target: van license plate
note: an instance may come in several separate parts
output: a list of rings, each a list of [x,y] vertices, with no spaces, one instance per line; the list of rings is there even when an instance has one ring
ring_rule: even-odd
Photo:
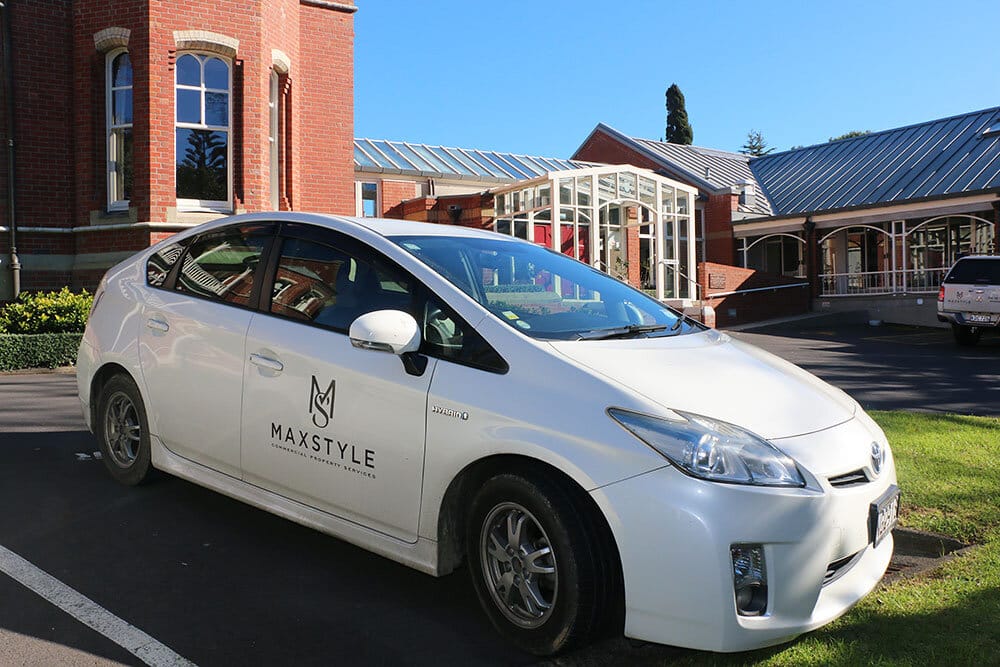
[[[897,486],[893,485],[876,501],[870,505],[869,514],[869,537],[872,544],[876,547],[888,533],[889,534],[896,525],[898,519],[900,492]]]

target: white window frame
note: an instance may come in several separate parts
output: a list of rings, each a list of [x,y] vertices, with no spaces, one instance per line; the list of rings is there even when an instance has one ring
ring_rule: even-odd
[[[113,157],[115,153],[113,145],[115,139],[114,130],[123,129],[133,129],[133,123],[114,124],[113,113],[114,92],[127,89],[134,91],[134,66],[133,70],[133,84],[129,86],[114,87],[112,67],[114,61],[118,56],[130,53],[124,47],[110,51],[106,56],[105,63],[105,88],[106,134],[105,139],[106,171],[106,190],[107,208],[108,212],[127,211],[131,200],[116,198],[117,190],[115,163]],[[134,93],[133,91],[132,104],[134,113]]]
[[[273,210],[280,210],[280,172],[279,131],[280,125],[279,114],[281,109],[280,98],[280,74],[272,68],[269,78],[269,100],[268,104],[269,112],[269,200]]]
[[[198,58],[201,69],[201,85],[195,86],[177,84],[177,67],[174,68],[174,157],[173,166],[176,180],[176,130],[181,129],[190,129],[226,132],[227,138],[227,200],[223,201],[177,198],[177,207],[179,211],[211,212],[233,212],[233,145],[234,141],[233,124],[233,60],[216,53],[190,50],[176,54],[175,63],[185,56],[191,55]],[[177,121],[177,90],[191,90],[200,92],[201,105],[200,114],[201,119],[205,120],[205,99],[207,93],[224,93],[228,94],[227,114],[227,126],[201,124]],[[227,90],[206,87],[204,83],[204,63],[211,58],[217,58],[226,64],[228,73]]]
[[[374,184],[376,187],[376,194],[375,205],[376,209],[374,217],[381,217],[382,205],[382,183],[378,180],[360,180],[355,182],[356,217],[365,217],[363,195],[363,186],[366,184]]]

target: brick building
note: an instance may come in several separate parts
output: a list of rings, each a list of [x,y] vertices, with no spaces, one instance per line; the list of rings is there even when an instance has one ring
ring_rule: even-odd
[[[92,286],[105,269],[121,259],[180,229],[232,212],[297,209],[350,214],[354,212],[353,135],[353,3],[318,0],[192,0],[182,3],[157,0],[37,0],[3,3],[3,21],[6,34],[2,125],[13,142],[14,171],[0,167],[0,299],[12,292],[11,241],[15,231],[22,289]]]

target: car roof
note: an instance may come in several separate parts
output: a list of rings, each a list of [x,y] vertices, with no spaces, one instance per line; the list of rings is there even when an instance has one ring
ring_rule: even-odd
[[[492,231],[462,226],[403,220],[363,217],[352,217],[336,216],[341,220],[357,224],[385,237],[400,236],[442,236],[484,238],[496,239],[498,235]]]

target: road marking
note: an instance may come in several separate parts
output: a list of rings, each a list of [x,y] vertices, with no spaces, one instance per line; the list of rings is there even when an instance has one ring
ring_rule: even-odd
[[[17,581],[44,599],[133,654],[146,664],[155,667],[195,667],[194,663],[184,658],[140,630],[108,611],[91,600],[8,549],[0,545],[0,571]]]

